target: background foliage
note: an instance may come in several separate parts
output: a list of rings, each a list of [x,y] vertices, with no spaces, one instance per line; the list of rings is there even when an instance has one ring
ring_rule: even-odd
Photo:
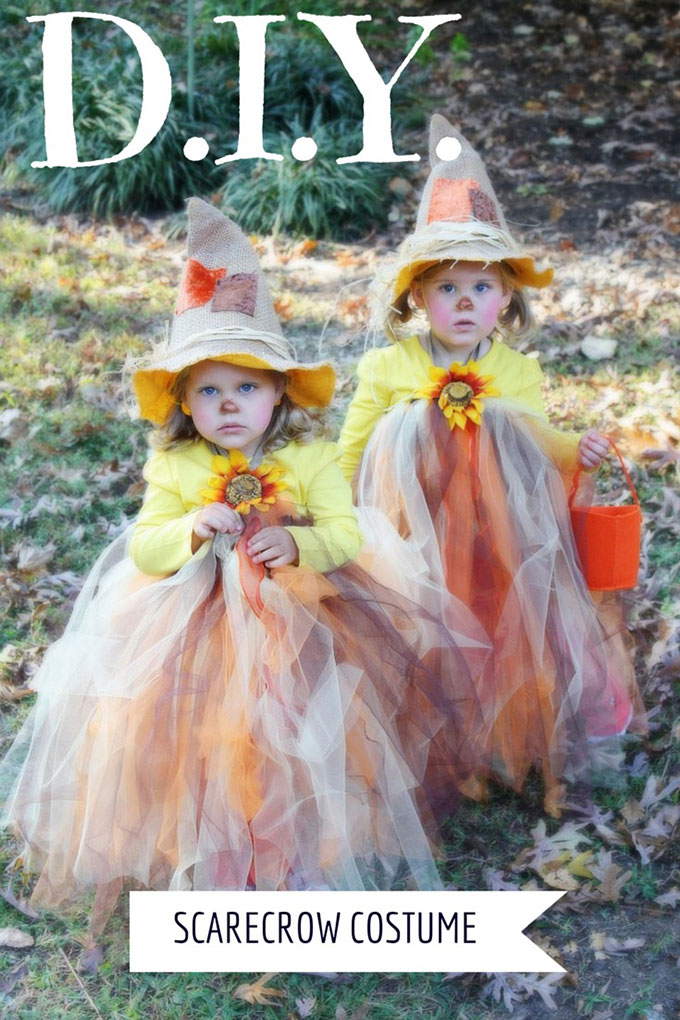
[[[89,168],[31,168],[30,163],[44,158],[40,24],[26,25],[23,10],[11,4],[5,12],[11,46],[0,83],[0,140],[9,180],[34,188],[52,211],[88,213],[99,217],[131,212],[144,213],[178,210],[189,195],[219,194],[226,209],[245,206],[244,221],[249,229],[333,237],[358,236],[366,232],[366,216],[374,227],[384,225],[394,197],[386,185],[393,172],[388,164],[361,164],[343,169],[334,160],[361,150],[362,97],[318,28],[296,19],[298,5],[288,2],[275,6],[288,20],[267,27],[264,133],[266,150],[284,154],[284,163],[244,160],[216,168],[213,160],[236,150],[239,124],[239,48],[235,25],[212,22],[226,8],[217,0],[198,4],[193,37],[195,74],[191,98],[187,91],[187,56],[186,17],[176,5],[170,12],[157,3],[118,3],[107,4],[106,12],[138,21],[160,47],[171,67],[174,94],[168,117],[156,139],[137,156],[119,163]],[[74,121],[80,160],[104,158],[119,152],[134,134],[141,105],[141,66],[133,42],[118,27],[77,18],[73,26]],[[361,27],[361,37],[371,55],[390,75],[421,30],[404,27],[385,36],[384,21],[394,22],[393,9],[382,2],[369,6],[373,20]],[[424,109],[411,103],[413,92],[426,93],[427,70],[437,60],[433,45],[426,44],[393,90],[393,135],[398,139],[409,126],[423,123]],[[315,160],[299,164],[290,154],[291,144],[301,135],[314,137],[320,150]],[[212,151],[204,161],[192,162],[183,157],[184,141],[193,136],[206,137]],[[238,6],[239,15],[271,13],[271,3],[251,0]],[[30,9],[36,15],[72,9],[66,0],[55,5],[42,0]],[[315,5],[321,14],[340,14],[345,5],[336,2]],[[450,43],[458,54],[463,35]]]

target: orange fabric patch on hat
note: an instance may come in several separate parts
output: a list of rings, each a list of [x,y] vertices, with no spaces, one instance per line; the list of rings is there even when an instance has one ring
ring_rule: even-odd
[[[499,220],[493,201],[482,190],[479,182],[473,179],[457,179],[453,180],[439,177],[434,182],[429,205],[427,222],[440,221],[452,221],[465,222],[475,219],[498,224]]]
[[[237,273],[220,280],[217,284],[211,307],[212,312],[234,311],[254,317],[257,294],[257,273]]]
[[[226,275],[226,268],[209,269],[197,260],[189,258],[186,264],[180,286],[175,314],[179,315],[189,309],[205,305],[214,295],[217,282]]]

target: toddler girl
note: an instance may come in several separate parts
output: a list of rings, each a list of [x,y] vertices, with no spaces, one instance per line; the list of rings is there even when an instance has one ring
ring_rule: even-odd
[[[546,782],[546,807],[557,814],[562,793],[558,778],[578,775],[595,738],[614,736],[626,730],[640,705],[621,626],[599,620],[583,579],[572,539],[565,490],[578,466],[596,468],[609,448],[605,437],[592,430],[579,439],[549,428],[541,393],[541,372],[538,361],[512,350],[497,334],[521,335],[531,323],[524,287],[548,285],[553,271],[538,269],[512,238],[480,157],[443,117],[434,116],[431,128],[431,171],[421,203],[416,230],[405,242],[376,285],[376,307],[392,346],[368,351],[358,366],[359,384],[341,433],[342,469],[351,480],[361,460],[357,481],[358,506],[381,508],[428,560],[431,575],[471,608],[493,646],[493,663],[479,690],[488,725],[487,752],[496,774],[519,789],[532,765],[540,766]],[[420,310],[430,326],[424,335],[403,336],[401,326]]]
[[[145,466],[146,496],[134,528],[105,551],[88,578],[65,634],[48,652],[35,682],[38,701],[4,764],[18,773],[3,816],[24,839],[23,864],[38,875],[32,902],[50,906],[83,889],[97,887],[94,930],[102,926],[123,879],[162,889],[381,888],[403,879],[433,889],[439,883],[430,848],[427,794],[416,790],[426,768],[450,788],[467,779],[474,757],[465,734],[473,730],[477,698],[465,655],[435,619],[352,562],[362,545],[349,487],[339,471],[336,445],[319,440],[320,409],[331,400],[335,376],[329,364],[299,364],[284,339],[254,251],[239,229],[210,205],[194,198],[189,203],[188,255],[170,340],[135,367],[133,383],[142,416],[157,424],[156,449]],[[455,674],[455,697],[445,694],[440,677]],[[451,723],[445,747],[437,736],[443,714]],[[470,661],[479,654],[470,640]]]

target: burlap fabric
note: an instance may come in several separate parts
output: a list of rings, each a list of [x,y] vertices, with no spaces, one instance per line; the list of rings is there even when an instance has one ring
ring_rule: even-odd
[[[236,224],[211,205],[197,198],[191,198],[187,204],[188,223],[187,256],[168,340],[158,345],[149,356],[129,365],[141,416],[161,425],[176,403],[170,391],[175,378],[181,370],[204,360],[224,360],[249,367],[280,371],[287,376],[287,392],[293,401],[303,406],[326,406],[334,392],[335,374],[330,363],[305,364],[297,362],[294,347],[283,335],[268,287],[251,244]]]

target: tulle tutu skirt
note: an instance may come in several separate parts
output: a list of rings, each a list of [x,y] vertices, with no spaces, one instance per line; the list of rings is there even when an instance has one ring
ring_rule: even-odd
[[[386,514],[415,552],[426,560],[433,585],[445,587],[472,612],[493,650],[488,669],[479,674],[478,694],[485,720],[486,741],[479,760],[480,776],[485,770],[517,789],[521,787],[531,767],[538,767],[546,780],[546,808],[558,814],[562,779],[584,778],[587,765],[594,760],[596,744],[642,726],[642,712],[625,629],[614,597],[593,599],[585,586],[573,540],[566,496],[571,473],[558,467],[571,459],[560,435],[536,417],[502,401],[488,399],[479,425],[452,431],[437,404],[422,400],[397,406],[381,420],[366,449],[358,482],[359,509],[376,507]]]
[[[22,838],[24,867],[38,875],[32,902],[50,906],[86,889],[126,880],[161,889],[387,888],[401,882],[431,889],[440,885],[433,857],[434,811],[452,802],[474,772],[484,740],[477,676],[487,666],[489,647],[468,611],[431,582],[426,566],[416,554],[400,559],[404,544],[384,518],[374,514],[366,522],[377,544],[364,554],[364,567],[352,564],[326,575],[295,566],[267,573],[250,563],[242,539],[234,549],[221,537],[172,576],[154,579],[140,574],[125,551],[129,534],[107,548],[87,580],[64,636],[49,649],[35,681],[38,699],[2,766],[12,783],[3,818]],[[256,513],[251,512],[248,534],[259,525]],[[276,510],[262,520],[276,523]]]

